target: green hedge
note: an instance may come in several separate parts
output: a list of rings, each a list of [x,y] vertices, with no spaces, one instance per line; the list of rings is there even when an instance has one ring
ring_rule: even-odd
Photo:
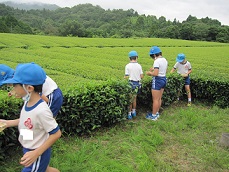
[[[73,87],[67,90],[64,90],[64,103],[60,112],[57,117],[57,120],[62,129],[62,131],[68,134],[78,134],[76,135],[88,134],[92,131],[98,128],[103,127],[108,127],[112,125],[125,119],[128,111],[129,100],[128,95],[129,97],[130,87],[126,81],[120,81],[116,82],[112,81],[109,81],[105,83],[90,83],[90,84]]]
[[[228,108],[229,106],[229,83],[223,80],[216,79],[214,80],[210,80],[207,78],[199,78],[193,77],[192,80],[191,86],[192,94],[193,98],[200,99],[205,99],[206,101],[222,108]]]
[[[8,92],[7,92],[5,87],[2,88],[5,90],[0,90],[0,119],[14,119],[19,118],[19,116],[20,110],[23,104],[23,101],[20,99],[16,99],[12,97],[8,97]],[[18,131],[17,127],[12,127],[4,130],[4,132],[1,132],[0,135],[0,161],[2,161],[7,154],[8,150],[12,147],[19,145],[18,138]]]

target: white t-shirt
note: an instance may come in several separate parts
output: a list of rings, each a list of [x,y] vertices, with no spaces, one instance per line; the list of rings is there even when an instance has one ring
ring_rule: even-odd
[[[142,80],[141,79],[141,74],[143,74],[142,68],[140,64],[136,62],[132,62],[128,63],[125,67],[125,76],[129,76],[129,80],[138,81]]]
[[[54,82],[56,81],[54,81],[48,76],[46,76],[46,79],[44,85],[43,83],[42,92],[45,96],[47,96],[52,93],[52,92],[58,88],[57,84]]]
[[[53,115],[51,111],[46,102],[44,102],[41,98],[35,105],[31,107],[27,107],[27,102],[25,102],[23,107],[21,111],[18,128],[20,134],[18,139],[21,144],[24,148],[33,149],[35,149],[39,147],[47,140],[49,136],[49,132],[50,132],[57,128],[58,125],[56,121],[53,117]]]
[[[176,69],[178,74],[187,74],[190,69],[191,71],[191,66],[190,62],[186,61],[186,63],[184,64],[182,64],[178,62],[174,65],[174,69]]]
[[[158,57],[154,62],[153,66],[154,70],[155,68],[159,69],[159,71],[158,76],[162,77],[166,76],[166,72],[168,67],[168,63],[166,59],[163,57]]]

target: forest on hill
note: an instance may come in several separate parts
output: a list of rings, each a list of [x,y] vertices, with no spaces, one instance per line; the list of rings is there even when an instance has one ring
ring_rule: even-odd
[[[49,35],[62,36],[83,37],[94,38],[92,37],[109,38],[165,38],[189,40],[211,41],[229,43],[229,26],[225,25],[222,25],[220,21],[208,17],[199,19],[195,16],[189,15],[185,21],[181,22],[175,19],[172,21],[168,20],[163,16],[158,18],[153,15],[141,15],[133,9],[125,10],[119,9],[109,10],[111,9],[106,10],[97,5],[87,4],[82,4],[72,7],[58,8],[54,10],[44,9],[40,10],[36,9],[26,10],[11,7],[4,4],[0,4],[0,33],[19,33],[26,34]]]

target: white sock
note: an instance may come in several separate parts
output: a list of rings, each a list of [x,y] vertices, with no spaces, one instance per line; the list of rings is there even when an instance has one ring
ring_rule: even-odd
[[[188,98],[188,102],[191,102],[191,98]]]
[[[137,109],[132,109],[133,114],[136,110]]]

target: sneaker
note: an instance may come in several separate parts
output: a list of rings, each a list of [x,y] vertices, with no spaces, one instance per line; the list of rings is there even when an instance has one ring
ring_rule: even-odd
[[[127,118],[130,120],[132,119],[132,115],[130,114],[129,113]]]
[[[187,106],[190,107],[191,106],[191,102],[188,102]]]
[[[155,121],[157,120],[157,115],[147,114],[146,116],[146,120],[147,119]]]
[[[152,115],[151,118],[151,120],[156,121],[158,119],[157,116],[158,115]]]
[[[136,111],[131,113],[132,117],[136,117]]]
[[[151,113],[147,113],[146,118],[148,119],[152,114]]]
[[[157,120],[160,116],[159,112],[156,113],[157,118]]]

